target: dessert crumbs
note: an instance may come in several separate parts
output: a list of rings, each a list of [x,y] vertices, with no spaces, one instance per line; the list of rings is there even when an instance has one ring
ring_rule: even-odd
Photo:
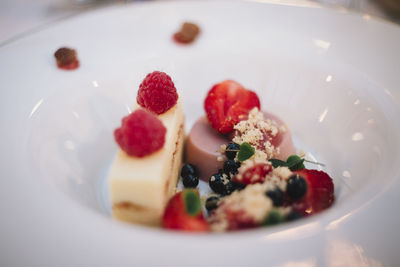
[[[179,43],[186,44],[192,43],[196,38],[200,32],[200,30],[199,26],[194,23],[188,22],[184,22],[186,23],[183,23],[179,31],[174,34],[174,40]]]
[[[274,137],[279,133],[278,125],[275,121],[268,119],[265,120],[262,112],[257,108],[253,108],[250,112],[247,120],[241,121],[234,126],[235,134],[233,142],[240,144],[246,142],[254,146],[256,149],[264,152],[267,160],[274,157],[280,152],[272,144],[270,140]]]
[[[79,62],[77,58],[77,54],[76,50],[69,48],[65,47],[61,47],[54,53],[55,59],[56,57],[57,66],[62,69],[68,70],[72,70],[77,68],[79,66]]]

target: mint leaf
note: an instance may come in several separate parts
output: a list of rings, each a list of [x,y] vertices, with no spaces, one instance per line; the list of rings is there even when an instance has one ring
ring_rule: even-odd
[[[284,221],[284,218],[280,212],[276,209],[272,209],[269,213],[267,217],[263,223],[263,225],[267,225],[265,226],[271,225],[275,225],[280,223]]]
[[[269,159],[269,160],[274,168],[287,166],[288,164],[284,161],[277,159]]]
[[[192,189],[184,189],[182,192],[184,200],[186,210],[187,214],[193,216],[197,216],[201,211],[201,203],[198,192],[196,190]]]
[[[240,162],[242,162],[248,159],[253,156],[255,152],[255,148],[250,145],[249,143],[245,142],[240,145],[240,149],[238,154],[237,157]]]
[[[281,167],[287,167],[292,171],[293,171],[305,168],[304,164],[304,159],[303,159],[296,155],[293,155],[289,156],[286,162],[278,159],[269,159],[269,160],[274,168]]]
[[[305,168],[304,163],[304,159],[303,159],[296,155],[292,155],[288,157],[286,161],[287,165],[288,168],[292,171],[303,169]]]

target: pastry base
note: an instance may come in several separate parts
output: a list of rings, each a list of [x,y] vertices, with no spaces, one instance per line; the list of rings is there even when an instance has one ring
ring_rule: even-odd
[[[138,224],[142,224],[150,226],[157,226],[161,225],[161,218],[163,214],[164,210],[153,209],[139,205],[129,202],[120,202],[114,204],[112,208],[112,213],[113,217],[119,220]],[[165,192],[159,192],[166,195],[164,208],[170,198],[175,192],[178,179],[179,175],[179,170],[181,165],[183,153],[184,137],[184,125],[182,124],[179,129],[178,134],[178,138],[176,142],[176,146],[173,154],[170,174],[168,178],[165,182]]]

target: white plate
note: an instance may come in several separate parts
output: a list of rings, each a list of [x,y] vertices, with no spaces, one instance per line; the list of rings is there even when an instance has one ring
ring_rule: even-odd
[[[3,46],[0,50],[1,112],[1,151],[2,173],[0,183],[0,264],[7,266],[111,265],[145,266],[227,265],[238,266],[346,266],[371,265],[396,266],[400,261],[398,250],[400,243],[398,204],[400,200],[400,132],[399,123],[400,89],[400,27],[363,16],[316,8],[268,4],[258,2],[182,2],[138,4],[104,9],[68,20]],[[263,107],[279,115],[290,125],[299,149],[305,149],[327,165],[327,171],[334,177],[337,198],[334,206],[327,211],[310,218],[269,228],[218,235],[197,235],[169,232],[115,222],[110,218],[104,193],[104,181],[109,164],[117,148],[112,137],[112,132],[135,100],[137,87],[145,75],[156,69],[165,71],[171,75],[184,101],[188,129],[196,118],[203,114],[202,103],[206,92],[214,83],[231,78],[257,91],[262,98]],[[54,50],[65,45],[76,48],[81,62],[80,68],[74,71],[62,71],[57,68],[53,56]],[[185,19],[200,24],[202,32],[195,44],[187,46],[178,45],[171,40],[172,35]]]

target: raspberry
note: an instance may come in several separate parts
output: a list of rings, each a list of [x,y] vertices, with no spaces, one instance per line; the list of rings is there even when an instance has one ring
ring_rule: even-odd
[[[114,131],[114,136],[121,149],[131,156],[143,157],[152,153],[162,148],[165,142],[166,129],[160,120],[153,114],[140,108],[122,119],[122,126]]]
[[[166,73],[158,71],[153,72],[148,74],[142,82],[139,87],[137,98],[137,103],[141,106],[156,114],[161,114],[167,111],[177,103],[178,95],[175,88],[174,84],[171,79]]]
[[[247,168],[244,166],[241,168],[239,168],[239,173],[234,176],[233,181],[243,184],[249,184],[260,183],[264,182],[267,175],[267,174],[271,172],[273,168],[271,164],[263,163],[259,163]]]

